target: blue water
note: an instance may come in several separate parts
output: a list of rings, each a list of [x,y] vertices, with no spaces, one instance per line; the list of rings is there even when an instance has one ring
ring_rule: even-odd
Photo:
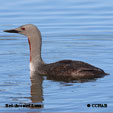
[[[112,112],[113,110],[113,59],[113,0],[62,0],[45,0],[21,0],[17,1],[13,0],[8,1],[0,0],[0,7],[0,111],[4,112],[9,111],[13,111],[20,112],[18,111],[31,112],[76,112]],[[42,39],[43,43],[42,48],[42,56],[45,62],[49,63],[64,59],[80,60],[87,62],[103,69],[105,72],[110,73],[110,75],[93,81],[81,83],[69,83],[59,82],[52,80],[47,80],[45,77],[43,81],[40,75],[34,82],[33,87],[30,79],[29,62],[29,50],[27,38],[21,35],[17,34],[9,34],[2,31],[8,29],[14,28],[24,24],[35,24],[40,30],[42,34]],[[40,108],[29,108],[17,107],[6,108],[4,104],[27,104],[39,104],[43,106]],[[107,104],[107,108],[87,107],[87,104]]]

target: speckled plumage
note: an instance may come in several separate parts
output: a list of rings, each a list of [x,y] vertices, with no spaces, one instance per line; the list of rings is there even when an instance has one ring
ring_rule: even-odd
[[[90,79],[102,77],[103,76],[108,74],[106,73],[101,69],[91,65],[87,63],[85,63],[81,61],[64,60],[62,60],[62,61],[54,62],[56,63],[47,64],[43,64],[40,68],[40,74],[46,75],[50,77],[53,76],[55,79],[55,77],[58,78],[56,77],[63,79],[73,80],[86,79]]]

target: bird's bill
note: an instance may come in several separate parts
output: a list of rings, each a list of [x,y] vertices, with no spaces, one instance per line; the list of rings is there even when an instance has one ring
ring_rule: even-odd
[[[21,32],[15,29],[10,29],[12,30],[4,30],[4,32],[13,33],[17,33]]]

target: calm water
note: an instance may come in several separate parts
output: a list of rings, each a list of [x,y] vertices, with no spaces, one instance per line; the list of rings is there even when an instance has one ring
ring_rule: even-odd
[[[0,111],[14,111],[37,112],[49,112],[53,111],[60,112],[84,112],[82,111],[89,112],[91,111],[96,112],[109,112],[113,111],[113,0],[62,0],[23,0],[19,0],[17,1],[13,0],[7,1],[1,0],[0,11]],[[3,30],[8,29],[14,28],[24,24],[30,24],[35,24],[39,28],[42,34],[43,41],[42,50],[42,56],[45,62],[49,63],[64,59],[82,60],[89,63],[101,68],[105,70],[105,72],[110,73],[110,75],[93,81],[81,83],[67,83],[44,79],[40,76],[36,76],[30,80],[29,61],[29,50],[27,38],[21,35],[17,34],[12,34],[4,33]],[[39,108],[14,108],[6,108],[4,104],[39,104],[42,106]],[[86,104],[106,104],[109,106],[106,108],[88,108]]]

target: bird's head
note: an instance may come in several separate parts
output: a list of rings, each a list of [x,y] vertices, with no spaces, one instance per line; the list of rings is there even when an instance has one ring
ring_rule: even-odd
[[[25,24],[27,25],[23,25],[17,28],[9,30],[4,30],[4,32],[15,33],[23,34],[24,35],[28,37],[32,35],[35,35],[33,34],[40,32],[35,25],[29,24]],[[38,31],[39,32],[37,32],[37,31]]]

